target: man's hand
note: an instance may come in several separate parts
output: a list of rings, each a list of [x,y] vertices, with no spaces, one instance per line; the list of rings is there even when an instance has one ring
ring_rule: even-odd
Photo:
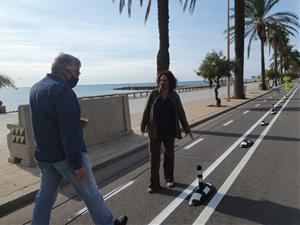
[[[82,128],[88,127],[87,126],[89,122],[90,121],[86,118],[80,118],[80,124]]]
[[[75,170],[75,177],[77,181],[82,181],[83,180],[85,176],[85,172],[84,167],[80,167],[82,168]]]

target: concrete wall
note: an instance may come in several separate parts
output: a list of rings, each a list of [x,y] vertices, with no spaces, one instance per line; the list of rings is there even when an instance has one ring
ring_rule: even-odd
[[[79,102],[81,109],[81,113],[82,117],[88,118],[89,122],[88,126],[84,130],[84,136],[87,147],[104,142],[120,136],[132,133],[130,118],[129,106],[127,94],[120,96],[106,97],[104,98],[100,97],[94,98],[80,99]]]
[[[128,99],[127,95],[121,95],[117,96],[108,97],[82,98],[78,100],[81,108],[81,116],[89,119],[89,125],[83,129],[84,137],[87,147],[93,146],[118,137],[132,133]],[[18,108],[18,115],[19,117],[18,124],[7,124],[7,127],[10,131],[7,137],[7,143],[10,153],[9,162],[15,163],[19,163],[25,166],[35,166],[34,157],[34,141],[33,137],[29,111],[29,105],[20,105]]]

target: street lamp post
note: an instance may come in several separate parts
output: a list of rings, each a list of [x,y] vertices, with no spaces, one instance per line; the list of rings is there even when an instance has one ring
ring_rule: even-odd
[[[227,59],[228,65],[229,69],[228,67],[227,82],[227,101],[230,101],[230,32],[229,30],[230,26],[230,22],[229,17],[230,17],[229,13],[230,9],[230,0],[227,0]]]

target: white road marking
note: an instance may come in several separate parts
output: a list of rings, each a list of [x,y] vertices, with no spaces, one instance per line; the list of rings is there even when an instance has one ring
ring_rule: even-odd
[[[184,147],[184,149],[188,149],[192,147],[205,139],[201,138],[199,138],[199,139],[188,145],[189,146]]]
[[[112,197],[118,193],[125,189],[131,185],[135,182],[133,179],[131,182],[130,180],[127,184],[123,185],[120,186],[115,189],[107,194],[103,197],[105,201]],[[87,207],[85,207],[81,209],[74,214],[73,215],[72,217],[68,219],[68,222],[73,220],[79,216],[84,214],[88,211]]]
[[[279,111],[277,115],[273,118],[269,124],[270,125],[266,127],[258,138],[254,143],[254,144],[249,150],[239,163],[235,168],[230,175],[223,184],[218,191],[207,205],[192,225],[196,225],[205,224],[221,201],[224,196],[227,192],[231,186],[251,157],[265,136],[269,131],[278,118],[283,109],[287,104],[295,92],[294,92]]]
[[[184,200],[198,185],[198,179],[196,179],[178,196],[161,212],[152,220],[149,224],[157,225],[162,223]],[[203,172],[203,179],[204,179],[212,172],[216,169],[219,164],[221,164],[224,159],[238,146],[239,146],[240,142],[248,136],[260,123],[262,121],[268,116],[271,110],[272,109],[270,109],[250,128],[237,140],[214,162]],[[284,98],[283,98],[277,102],[276,105],[277,106]]]
[[[244,112],[243,115],[247,114],[249,111],[250,110],[248,110]]]
[[[231,120],[226,123],[222,125],[225,126],[226,126],[232,123],[234,121],[232,120]]]
[[[257,107],[261,104],[257,104],[257,105],[254,106]]]
[[[207,193],[211,190],[210,189],[207,185],[203,191],[205,194],[209,194]]]
[[[262,102],[267,102],[267,100],[265,100]]]

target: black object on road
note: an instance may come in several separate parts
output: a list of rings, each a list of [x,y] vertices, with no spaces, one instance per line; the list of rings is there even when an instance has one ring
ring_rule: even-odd
[[[248,148],[252,146],[253,145],[253,141],[250,139],[245,139],[240,143],[240,147],[243,148]]]
[[[260,126],[267,126],[269,124],[263,120],[263,121],[260,122]]]
[[[201,165],[198,165],[197,167],[198,179],[198,186],[193,192],[189,200],[189,203],[187,203],[191,206],[198,206],[202,204],[208,200],[216,191],[215,187],[212,184],[203,182],[202,168]]]
[[[276,112],[274,108],[272,108],[271,113],[272,114],[276,114]]]

